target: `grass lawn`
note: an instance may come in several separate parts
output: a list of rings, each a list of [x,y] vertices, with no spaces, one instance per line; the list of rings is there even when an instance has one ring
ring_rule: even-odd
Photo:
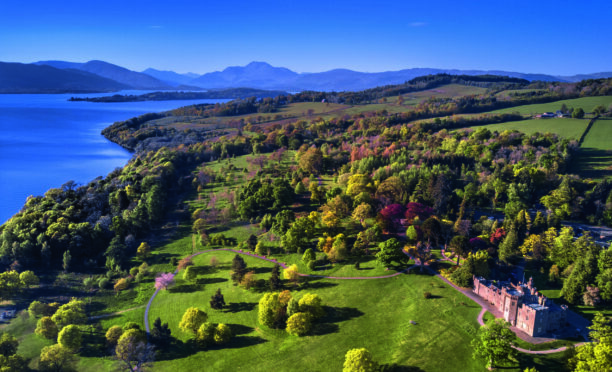
[[[486,128],[492,131],[496,131],[501,132],[507,130],[516,130],[528,134],[532,134],[536,132],[544,133],[548,132],[557,134],[562,137],[574,139],[578,140],[585,130],[589,122],[588,119],[557,118],[553,119],[532,119],[480,126],[474,126],[470,128],[475,129]]]
[[[257,304],[263,294],[234,286],[229,279],[229,269],[233,253],[220,251],[197,256],[194,260],[201,273],[195,283],[184,283],[179,272],[177,284],[173,289],[161,292],[154,301],[150,313],[150,324],[158,316],[170,325],[174,336],[183,341],[155,362],[155,370],[164,371],[186,370],[206,365],[209,370],[222,371],[246,370],[253,371],[265,370],[284,371],[302,370],[317,371],[341,371],[345,351],[358,347],[367,347],[378,361],[399,366],[415,366],[425,371],[484,371],[483,362],[472,360],[470,343],[478,328],[476,318],[481,308],[435,277],[415,274],[403,275],[388,279],[335,281],[331,280],[313,280],[291,291],[298,298],[307,292],[320,294],[326,307],[326,317],[319,321],[310,335],[300,338],[291,336],[282,330],[273,330],[259,324],[257,318]],[[191,336],[177,328],[183,313],[189,306],[198,306],[208,313],[210,322],[229,324],[235,335],[228,345],[203,351],[197,349],[189,340]],[[536,361],[530,356],[520,356],[520,370],[533,365],[542,371],[559,369],[558,356],[541,358]],[[273,264],[245,256],[248,267],[254,268],[258,279],[267,279]],[[222,311],[209,309],[210,298],[217,288],[221,289],[228,307]],[[221,262],[216,271],[207,267],[213,255]],[[426,300],[423,294],[427,290],[435,296]]]
[[[607,108],[612,102],[612,96],[599,96],[597,97],[586,97],[574,99],[563,100],[547,103],[526,105],[508,108],[492,111],[489,113],[512,113],[517,112],[521,114],[536,114],[546,112],[554,112],[560,109],[564,102],[569,108],[573,107],[575,108],[582,107],[586,113],[592,112],[595,107],[599,105],[602,105]]]

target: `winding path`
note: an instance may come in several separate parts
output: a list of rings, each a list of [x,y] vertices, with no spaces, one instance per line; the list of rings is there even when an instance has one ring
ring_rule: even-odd
[[[484,315],[487,311],[487,306],[483,303],[482,299],[471,291],[457,286],[453,283],[427,266],[423,266],[418,264],[414,264],[401,271],[392,274],[380,276],[360,277],[340,277],[320,275],[316,275],[299,273],[298,275],[302,277],[308,277],[329,279],[336,280],[361,280],[384,279],[394,277],[409,272],[412,268],[419,267],[424,267],[450,286],[475,302],[482,308],[477,318],[478,323],[482,326],[485,324],[483,319]],[[287,268],[287,264],[273,259],[237,249],[227,248],[219,248],[217,249],[212,249],[196,252],[186,258],[192,258],[201,254],[218,251],[227,251],[245,255],[270,262],[278,265],[285,269]],[[528,350],[514,345],[513,348],[523,353],[532,354],[550,354],[564,351],[569,347],[565,346],[548,350]],[[158,288],[153,294],[146,306],[144,317],[145,328],[148,335],[150,331],[148,317],[149,311],[153,301],[160,290]],[[127,311],[134,310],[134,308],[107,315],[109,316]],[[586,344],[588,342],[584,342],[573,345],[576,347]],[[178,274],[178,268],[174,270],[174,274]],[[441,252],[444,258],[443,249]]]

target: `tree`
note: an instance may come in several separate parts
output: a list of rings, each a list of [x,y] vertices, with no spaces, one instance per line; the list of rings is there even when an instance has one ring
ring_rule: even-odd
[[[75,325],[68,325],[61,330],[58,335],[58,344],[67,349],[73,352],[78,351],[82,344],[82,337],[80,329]]]
[[[290,335],[299,336],[305,335],[309,332],[312,327],[312,317],[309,313],[297,312],[289,317],[287,321],[287,325],[286,330]]]
[[[322,301],[319,295],[307,293],[300,299],[298,304],[299,306],[300,312],[307,313],[311,315],[315,319],[321,318],[325,313],[322,305]]]
[[[179,328],[186,332],[191,332],[195,336],[199,328],[202,323],[206,322],[208,317],[206,313],[200,309],[195,307],[189,307],[185,312],[180,323],[179,324]]]
[[[123,330],[120,326],[116,325],[111,327],[107,330],[107,331],[105,335],[106,340],[108,345],[115,347],[117,343],[124,331]]]
[[[407,256],[403,253],[401,244],[397,239],[391,238],[386,241],[379,244],[379,251],[376,255],[377,260],[383,265],[387,267],[391,265],[393,262],[402,263],[406,261]]]
[[[13,335],[6,333],[2,333],[2,335],[0,338],[0,355],[7,356],[7,357],[16,354],[19,345],[17,339]]]
[[[466,236],[458,235],[451,239],[449,246],[450,249],[454,252],[457,257],[457,265],[459,265],[459,261],[460,257],[466,258],[471,249],[469,242],[469,240]]]
[[[214,343],[214,338],[216,330],[215,324],[210,322],[206,322],[202,324],[199,328],[196,336],[196,340],[200,347],[204,348],[208,345]]]
[[[30,317],[34,318],[47,313],[48,311],[48,305],[39,301],[36,300],[32,302],[28,308],[28,313]]]
[[[371,205],[366,203],[360,203],[354,210],[352,214],[352,218],[356,221],[360,223],[364,229],[366,226],[366,219],[371,217],[373,212]]]
[[[215,343],[219,344],[223,344],[228,343],[232,336],[231,329],[231,328],[225,324],[221,323],[219,324],[218,324],[214,333],[214,339]]]
[[[260,299],[259,304],[258,319],[261,324],[271,328],[280,328],[284,322],[286,314],[286,308],[281,303],[279,299],[279,293],[275,292],[276,293],[267,293]]]
[[[148,344],[140,331],[133,329],[126,332],[119,338],[115,351],[116,358],[123,363],[124,367],[129,371],[141,371],[146,366],[153,362],[155,354],[152,345]]]
[[[143,241],[137,249],[137,255],[139,259],[144,261],[145,260],[149,258],[151,254],[151,249],[148,243]]]
[[[19,277],[22,284],[28,288],[39,284],[39,278],[32,271],[28,270],[21,273],[20,273]]]
[[[280,265],[276,264],[275,264],[272,270],[271,275],[269,279],[269,286],[272,291],[274,291],[278,290],[282,288],[282,282],[280,278]]]
[[[300,169],[308,174],[312,174],[317,175],[322,169],[322,161],[323,155],[320,149],[315,147],[311,147],[304,153],[300,156],[298,162]]]
[[[498,254],[501,261],[507,264],[511,263],[515,257],[517,257],[519,250],[519,243],[517,233],[515,229],[510,229],[509,233],[500,245]]]
[[[175,274],[173,273],[163,273],[155,279],[155,288],[158,290],[164,290],[166,289],[174,283],[174,278]]]
[[[371,354],[368,350],[364,348],[358,349],[352,349],[347,352],[345,356],[345,361],[343,367],[343,372],[374,372],[378,370],[378,364],[373,359]]]
[[[68,370],[70,370],[69,366],[75,359],[74,354],[70,351],[64,348],[58,344],[54,344],[56,345],[47,346],[42,349],[40,354],[39,369],[43,371],[47,371],[62,372]]]
[[[50,340],[55,340],[58,331],[57,326],[53,320],[49,316],[45,316],[40,318],[36,324],[36,330],[34,331],[37,335],[41,336]]]
[[[572,118],[577,118],[581,119],[584,118],[585,113],[583,109],[581,108],[575,108],[572,112]]]
[[[73,299],[69,302],[59,307],[58,309],[52,317],[52,319],[58,327],[58,328],[62,328],[70,324],[84,324],[87,320],[84,309],[85,304],[81,301]]]
[[[295,263],[287,268],[283,271],[283,277],[291,282],[295,285],[297,285],[300,279],[300,275],[298,271],[298,267]]]
[[[10,356],[6,356],[0,355],[0,371],[13,372],[22,372],[29,371],[27,359],[26,361],[21,355],[15,354]]]
[[[226,304],[224,300],[224,296],[221,293],[220,287],[216,292],[211,298],[210,305],[212,309],[216,309],[219,310],[223,308]]]
[[[472,346],[474,350],[473,359],[484,359],[489,369],[494,367],[501,363],[516,360],[517,355],[517,351],[512,348],[516,336],[510,329],[510,324],[502,319],[491,319],[484,326],[480,327],[477,338],[472,341]]]
[[[304,254],[302,257],[302,261],[307,264],[311,261],[315,261],[316,259],[316,255],[312,249],[310,248],[308,248],[304,253]]]
[[[437,246],[439,242],[441,234],[441,226],[440,221],[434,217],[430,217],[425,220],[421,226],[421,230],[425,239],[432,241]]]
[[[573,361],[576,365],[575,371],[585,372],[590,371],[594,372],[599,371],[610,371],[612,364],[612,329],[610,319],[606,317],[599,311],[593,320],[593,325],[589,328],[591,331],[589,336],[593,341],[577,348],[575,357]]]
[[[154,322],[152,328],[150,332],[151,339],[153,343],[160,347],[166,346],[170,343],[171,339],[171,331],[167,322],[162,324],[160,317],[157,317]]]
[[[240,283],[247,271],[247,265],[243,258],[238,254],[236,254],[232,261],[232,266],[231,277],[235,284],[236,284]]]
[[[68,271],[72,258],[69,250],[66,250],[63,255],[62,264],[63,262],[62,268],[63,266],[64,271]]]
[[[115,292],[119,292],[124,290],[128,288],[130,283],[126,278],[122,278],[118,279],[114,286],[114,288]]]
[[[258,241],[257,236],[256,236],[253,234],[252,234],[247,238],[246,243],[247,247],[250,251],[254,251],[257,245]]]

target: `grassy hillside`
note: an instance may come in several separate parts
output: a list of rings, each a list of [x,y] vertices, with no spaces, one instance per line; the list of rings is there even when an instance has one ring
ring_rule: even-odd
[[[578,140],[584,132],[588,124],[589,120],[587,119],[556,118],[554,119],[531,119],[498,124],[494,124],[472,127],[473,129],[480,128],[486,128],[492,131],[517,130],[529,134],[537,132],[544,133],[548,132],[557,134],[562,137],[574,139]]]
[[[601,96],[597,97],[586,97],[574,99],[562,100],[554,102],[542,104],[536,104],[514,107],[492,111],[492,113],[517,112],[521,114],[528,114],[533,115],[545,112],[554,112],[560,109],[563,104],[565,104],[569,107],[577,108],[582,107],[586,113],[592,112],[595,107],[599,105],[602,105],[607,108],[612,102],[612,96]]]

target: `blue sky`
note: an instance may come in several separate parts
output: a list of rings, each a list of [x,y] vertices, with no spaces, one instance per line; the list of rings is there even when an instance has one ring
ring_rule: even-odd
[[[612,17],[612,7],[607,0],[578,1],[499,1],[495,0],[447,1],[372,0],[334,1],[274,1],[262,0],[240,1],[187,1],[179,0],[153,1],[61,1],[7,1],[0,6],[0,61],[27,62],[52,59],[74,61],[103,60],[139,71],[149,67],[186,72],[204,73],[254,61],[264,61],[300,72],[317,72],[339,67],[372,72],[417,67],[472,69],[493,69],[566,75],[612,70],[612,41],[608,22]]]

